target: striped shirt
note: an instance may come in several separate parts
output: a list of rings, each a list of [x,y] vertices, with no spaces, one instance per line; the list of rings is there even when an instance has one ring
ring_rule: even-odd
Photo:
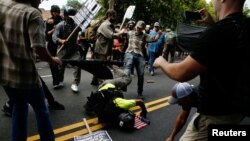
[[[7,86],[12,88],[25,89],[32,89],[41,87],[41,83],[40,81],[38,72],[37,72],[34,60],[34,54],[31,48],[38,47],[46,47],[45,40],[45,28],[44,23],[42,19],[40,11],[32,7],[28,4],[23,4],[8,0],[0,0],[0,62],[0,85]]]

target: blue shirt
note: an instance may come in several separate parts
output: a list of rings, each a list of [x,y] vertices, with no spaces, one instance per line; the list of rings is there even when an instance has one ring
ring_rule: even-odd
[[[161,52],[163,48],[163,46],[166,41],[166,37],[162,34],[160,38],[155,42],[151,43],[149,43],[148,47],[148,51],[151,52]],[[154,30],[152,30],[149,34],[152,36],[156,36],[157,34],[158,33]]]

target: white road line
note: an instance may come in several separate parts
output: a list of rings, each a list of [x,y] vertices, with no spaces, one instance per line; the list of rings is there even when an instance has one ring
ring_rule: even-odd
[[[42,75],[44,76],[40,76],[43,78],[52,77],[52,75]]]

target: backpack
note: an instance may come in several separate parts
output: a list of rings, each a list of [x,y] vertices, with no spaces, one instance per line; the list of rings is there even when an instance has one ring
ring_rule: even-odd
[[[86,30],[85,33],[85,37],[87,41],[91,43],[95,43],[95,42],[97,38],[97,30],[103,21],[104,20],[94,20],[96,21],[92,21],[90,25]]]
[[[99,91],[93,92],[90,93],[92,94],[88,97],[87,98],[87,103],[85,106],[85,108],[87,108],[95,113],[98,118],[99,121],[102,122],[113,123],[117,124],[118,122],[118,117],[122,112],[127,111],[116,106],[117,105],[113,102],[114,98],[121,97],[119,98],[123,98],[123,94],[121,91],[114,89],[108,89],[106,90]]]
[[[170,45],[175,45],[176,41],[176,37],[174,33],[172,31],[166,34],[167,38],[167,43]]]
[[[135,117],[136,115],[130,111],[128,111],[121,113],[118,117],[118,123],[119,127],[120,127],[124,130],[129,131],[134,129],[135,119]]]
[[[197,43],[199,42],[199,38],[201,34],[205,31],[207,27],[203,26],[192,25],[190,24],[182,23],[178,23],[177,27],[177,31],[176,42],[179,48],[180,46],[182,50],[187,51],[192,51],[199,48],[200,47]]]

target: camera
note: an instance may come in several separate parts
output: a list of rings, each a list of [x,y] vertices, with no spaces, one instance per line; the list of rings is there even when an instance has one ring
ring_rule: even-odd
[[[199,12],[185,11],[184,14],[184,18],[187,20],[200,20],[201,18],[201,14]]]

